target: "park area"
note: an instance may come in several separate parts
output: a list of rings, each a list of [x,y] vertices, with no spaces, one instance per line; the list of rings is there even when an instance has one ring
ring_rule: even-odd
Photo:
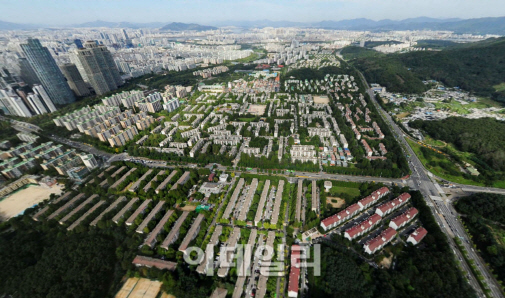
[[[333,181],[333,186],[327,191],[322,192],[324,199],[325,206],[334,209],[342,209],[358,200],[360,197],[361,199],[360,183],[347,182],[341,181]]]
[[[349,187],[337,186],[333,186],[329,191],[329,195],[334,196],[338,196],[337,194],[341,195],[338,197],[343,197],[354,198],[360,196],[360,191],[358,187]]]
[[[57,184],[51,187],[47,186],[43,186],[31,184],[19,189],[2,199],[0,199],[0,219],[5,220],[18,215],[22,213],[26,209],[31,207],[49,198],[51,194],[61,195],[61,186]]]
[[[333,208],[340,208],[344,207],[346,203],[344,199],[337,197],[326,197],[326,204],[330,204],[332,207]]]

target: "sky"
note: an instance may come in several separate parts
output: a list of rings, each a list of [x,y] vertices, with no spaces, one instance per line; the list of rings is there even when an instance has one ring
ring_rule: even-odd
[[[359,18],[366,18],[375,20],[388,19],[399,20],[407,18],[424,16],[436,18],[466,18],[497,17],[505,15],[505,0],[343,0],[0,0],[0,20],[17,23],[45,24],[50,25],[69,25],[98,20],[117,22],[123,21],[140,23],[153,22],[192,22],[202,24],[213,24],[221,21],[258,20],[315,22],[325,20],[339,20]]]

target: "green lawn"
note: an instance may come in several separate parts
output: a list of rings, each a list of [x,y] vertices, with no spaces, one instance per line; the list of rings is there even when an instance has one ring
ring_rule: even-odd
[[[468,114],[472,111],[469,110],[471,104],[468,104],[464,105],[457,101],[454,100],[450,103],[441,103],[443,102],[438,103],[434,103],[434,104],[437,109],[441,109],[448,110],[452,112],[455,112],[462,115],[467,114]]]
[[[242,122],[250,122],[256,119],[254,118],[240,118],[238,119]]]
[[[263,189],[265,182],[266,181],[262,180],[258,182],[257,191],[258,192],[260,192],[260,194]]]
[[[504,188],[505,190],[505,181],[498,181],[494,183],[493,186],[493,187],[500,188]]]
[[[493,107],[502,107],[504,106],[500,103],[488,98],[478,98],[477,102],[471,102],[467,104],[462,104],[458,101],[454,100],[449,103],[439,103],[434,105],[437,107],[445,107],[453,111],[457,112],[461,114],[466,114],[471,113],[471,109],[483,109]]]
[[[493,86],[497,92],[505,91],[505,82],[497,85],[495,85]]]
[[[489,98],[483,97],[478,97],[478,101],[473,103],[469,103],[469,106],[472,108],[482,108],[495,107],[499,107],[497,108],[503,107],[503,104],[500,102],[498,102]],[[505,87],[505,82],[504,84],[504,89]]]
[[[360,195],[360,190],[357,188],[347,187],[333,186],[331,190],[330,189],[330,193],[344,193],[354,197],[356,197]]]

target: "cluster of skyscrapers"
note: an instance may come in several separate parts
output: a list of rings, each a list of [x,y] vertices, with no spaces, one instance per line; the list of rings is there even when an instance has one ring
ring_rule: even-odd
[[[5,114],[23,117],[29,117],[56,111],[58,105],[65,105],[76,101],[76,97],[82,97],[94,94],[101,95],[117,89],[123,82],[112,56],[106,46],[99,45],[94,41],[88,41],[81,45],[71,57],[72,63],[68,63],[58,66],[55,60],[48,49],[42,45],[38,39],[29,38],[26,42],[19,45],[20,52],[18,62],[22,83],[16,82],[5,68],[0,69],[1,84],[0,97],[0,108]]]

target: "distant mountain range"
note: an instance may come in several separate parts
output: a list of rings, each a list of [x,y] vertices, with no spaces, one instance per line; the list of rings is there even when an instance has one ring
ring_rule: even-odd
[[[229,26],[245,27],[248,28],[255,27],[259,28],[266,27],[304,27],[321,28],[341,30],[368,30],[372,31],[391,30],[447,30],[459,33],[486,34],[492,34],[505,35],[505,17],[469,19],[459,19],[455,18],[447,19],[439,19],[424,17],[420,17],[396,21],[387,19],[376,21],[364,18],[336,21],[325,21],[308,23],[285,21],[272,21],[268,20],[248,21],[226,21],[213,24],[220,27]]]
[[[216,22],[209,26],[197,24],[159,22],[143,23],[96,21],[62,27],[96,27],[119,28],[159,28],[163,30],[181,31],[186,30],[195,30],[199,31],[216,29],[216,27],[234,26],[247,28],[278,27],[287,27],[320,28],[343,30],[368,30],[372,31],[391,30],[446,30],[453,31],[457,33],[490,34],[505,35],[505,17],[466,19],[459,19],[455,18],[447,19],[439,19],[425,17],[411,18],[397,21],[388,19],[377,21],[364,18],[335,21],[330,20],[326,21],[306,23],[301,22],[283,21],[260,20],[254,21],[228,21]],[[30,29],[39,28],[49,28],[55,26],[20,24],[0,21],[0,30]]]
[[[250,27],[310,27],[355,30],[367,30],[373,28],[396,25],[434,23],[445,23],[461,21],[463,19],[439,19],[424,17],[420,17],[418,18],[411,18],[398,21],[386,19],[384,20],[376,21],[364,18],[352,19],[348,20],[332,21],[311,22],[311,23],[284,21],[271,21],[266,19],[254,21],[224,21],[215,23],[214,25],[222,27],[227,26]]]
[[[488,34],[492,34],[505,35],[505,17],[498,17],[496,18],[490,18],[468,19],[464,20],[456,19],[445,19],[445,20],[426,18],[422,18],[408,19],[400,21],[385,20],[377,21],[373,21],[364,19],[360,22],[353,22],[354,20],[348,22],[344,21],[339,21],[335,22],[331,21],[324,22],[320,22],[318,27],[336,29],[359,30],[444,30],[455,31],[455,33]]]
[[[0,19],[0,30],[15,30],[30,29],[34,29],[38,27],[40,26],[29,24],[21,24],[9,22],[1,21]]]
[[[67,26],[70,27],[89,27],[87,28],[96,27],[119,28],[130,28],[134,29],[145,28],[158,28],[163,26],[168,23],[164,22],[139,23],[123,22],[110,22],[98,20],[96,21],[88,22],[80,24]]]
[[[190,24],[176,22],[172,22],[172,23],[166,25],[161,28],[159,29],[161,30],[180,31],[191,30],[200,31],[215,30],[219,28],[211,26],[206,26],[192,23]]]

